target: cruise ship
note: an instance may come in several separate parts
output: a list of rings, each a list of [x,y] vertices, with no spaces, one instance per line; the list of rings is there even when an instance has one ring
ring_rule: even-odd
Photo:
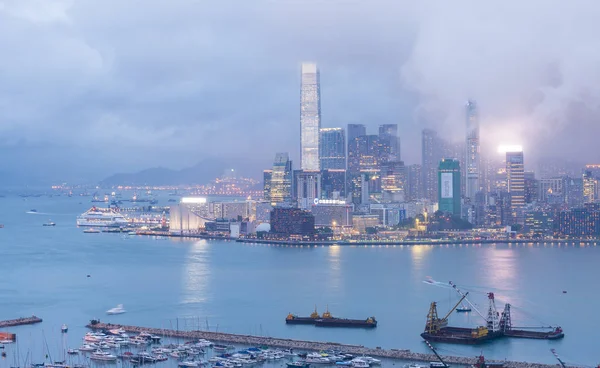
[[[111,208],[100,208],[95,206],[90,209],[84,213],[77,217],[77,226],[107,227],[117,227],[124,226],[128,224],[128,220],[121,214],[115,210]]]

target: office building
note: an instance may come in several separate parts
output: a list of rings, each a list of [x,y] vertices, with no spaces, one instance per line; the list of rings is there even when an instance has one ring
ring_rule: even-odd
[[[444,159],[439,163],[438,172],[438,191],[439,195],[438,202],[440,211],[459,216],[461,215],[461,199],[460,190],[461,178],[460,165],[457,159]]]
[[[437,176],[437,166],[440,160],[440,142],[435,131],[428,129],[424,129],[422,132],[422,172],[423,178],[422,182],[423,186],[423,194],[425,198],[433,202],[437,201],[438,194],[437,189],[438,189]]]
[[[538,181],[535,177],[535,173],[531,171],[527,171],[524,173],[525,195],[525,203],[532,203],[537,200],[538,196],[538,192],[539,186]]]
[[[423,198],[423,187],[422,182],[423,178],[422,171],[422,166],[419,164],[412,164],[414,165],[409,165],[406,169],[405,199],[408,201],[415,201],[419,199]]]
[[[380,153],[382,157],[382,162],[389,161],[401,161],[400,148],[400,139],[398,133],[398,124],[385,124],[379,126],[379,135]]]
[[[300,209],[309,210],[313,203],[317,200],[321,198],[321,171],[313,171],[295,170],[294,173],[294,192],[293,192],[296,204]]]
[[[315,218],[310,212],[296,208],[276,208],[271,211],[270,218],[270,232],[277,235],[288,236],[294,235],[299,236],[313,236],[315,233]]]
[[[291,205],[292,201],[292,163],[289,159],[288,153],[277,153],[275,159],[271,175],[270,188],[271,186],[270,201],[275,205]]]
[[[264,170],[263,173],[263,199],[266,201],[270,202],[271,200],[271,186],[272,174],[272,170]]]
[[[349,228],[353,226],[352,222],[354,209],[352,205],[346,203],[342,200],[319,200],[318,203],[313,205],[311,211],[315,218],[315,226],[324,227],[330,227],[336,230],[336,228]]]
[[[507,190],[511,198],[511,210],[515,223],[523,224],[524,220],[523,213],[523,209],[525,205],[525,182],[524,159],[522,150],[518,150],[520,151],[506,152],[506,170]]]
[[[346,169],[330,169],[328,170],[321,170],[321,199],[336,199],[345,198],[346,194]]]
[[[583,174],[583,197],[584,203],[595,203],[596,199],[598,183],[597,179],[594,177],[591,170],[586,170]]]
[[[355,173],[360,171],[360,157],[357,138],[366,135],[366,127],[361,124],[349,124],[347,130],[347,150],[348,154],[347,163],[347,169],[349,173]]]
[[[587,237],[592,236],[596,237],[600,235],[600,211],[596,205],[588,205],[584,208],[580,208],[559,212],[558,216],[558,222],[557,226],[559,234],[564,236],[583,237]]]
[[[303,63],[301,75],[301,102],[300,123],[301,135],[300,139],[301,147],[301,169],[316,171],[320,170],[319,153],[319,145],[321,122],[320,89],[320,77],[316,64],[312,63]]]
[[[466,162],[465,160],[466,183],[465,196],[470,199],[474,199],[476,194],[480,189],[480,149],[479,126],[479,121],[477,107],[475,101],[469,100],[466,105]]]
[[[406,178],[404,162],[402,161],[389,161],[381,165],[381,169],[380,173],[381,179],[382,200],[385,202],[404,202],[405,198],[405,192]]]
[[[320,131],[320,169],[323,170],[335,169],[337,170],[346,169],[345,140],[344,128],[322,128]]]

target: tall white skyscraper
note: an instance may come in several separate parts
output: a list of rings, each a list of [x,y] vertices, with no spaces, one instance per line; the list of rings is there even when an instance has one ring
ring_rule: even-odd
[[[301,144],[301,170],[316,171],[320,170],[319,153],[319,148],[321,121],[320,92],[320,80],[318,68],[315,63],[303,63],[301,75],[301,102],[300,106],[301,110],[300,114]]]
[[[469,100],[466,105],[466,168],[465,172],[466,178],[466,185],[465,196],[473,201],[476,193],[481,189],[480,178],[480,148],[479,125],[479,121],[477,107],[475,101]]]

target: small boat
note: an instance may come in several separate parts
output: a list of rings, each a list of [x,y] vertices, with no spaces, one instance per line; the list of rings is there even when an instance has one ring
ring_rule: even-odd
[[[100,233],[100,230],[92,228],[88,228],[90,229],[86,229],[82,232],[87,233]]]
[[[122,314],[126,312],[126,310],[124,309],[122,304],[120,304],[116,307],[108,310],[105,312],[109,315],[113,315]]]
[[[303,361],[296,361],[294,362],[290,362],[286,363],[287,367],[294,368],[309,368],[310,366],[310,364]]]
[[[32,209],[30,210],[26,213],[35,214],[38,212],[36,209]]]
[[[61,332],[63,333],[67,333],[68,331],[68,326],[65,324],[63,324],[61,328]]]
[[[470,306],[463,304],[461,304],[461,306],[457,308],[456,307],[456,312],[460,313],[465,312],[471,312],[471,310]]]
[[[178,367],[191,368],[199,367],[199,362],[193,361],[184,361],[179,363],[178,362]]]
[[[67,354],[72,355],[77,355],[79,354],[78,350],[74,349],[68,349],[67,352]]]
[[[48,222],[43,224],[43,226],[47,226],[51,227],[56,225],[54,222],[50,221]]]
[[[0,344],[11,344],[15,342],[13,340],[3,339],[5,340],[0,340]]]

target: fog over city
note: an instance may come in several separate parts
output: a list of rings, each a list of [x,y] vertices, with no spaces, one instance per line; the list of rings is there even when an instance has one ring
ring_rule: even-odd
[[[179,169],[216,156],[239,164],[239,168],[259,178],[262,169],[271,166],[275,152],[288,151],[295,163],[299,158],[299,136],[300,64],[305,61],[317,62],[321,75],[322,127],[344,127],[349,123],[365,124],[374,135],[379,124],[399,123],[403,160],[407,163],[420,163],[422,128],[433,128],[451,140],[462,141],[465,135],[464,104],[470,97],[478,102],[483,152],[494,152],[499,144],[518,144],[524,147],[526,167],[533,170],[539,157],[563,157],[585,163],[600,162],[600,151],[596,143],[600,128],[600,54],[596,39],[600,31],[600,3],[596,1],[459,1],[443,2],[383,0],[357,1],[303,1],[81,0],[0,0],[0,147],[2,175],[37,179],[86,181],[99,180],[112,173],[161,166]]]

